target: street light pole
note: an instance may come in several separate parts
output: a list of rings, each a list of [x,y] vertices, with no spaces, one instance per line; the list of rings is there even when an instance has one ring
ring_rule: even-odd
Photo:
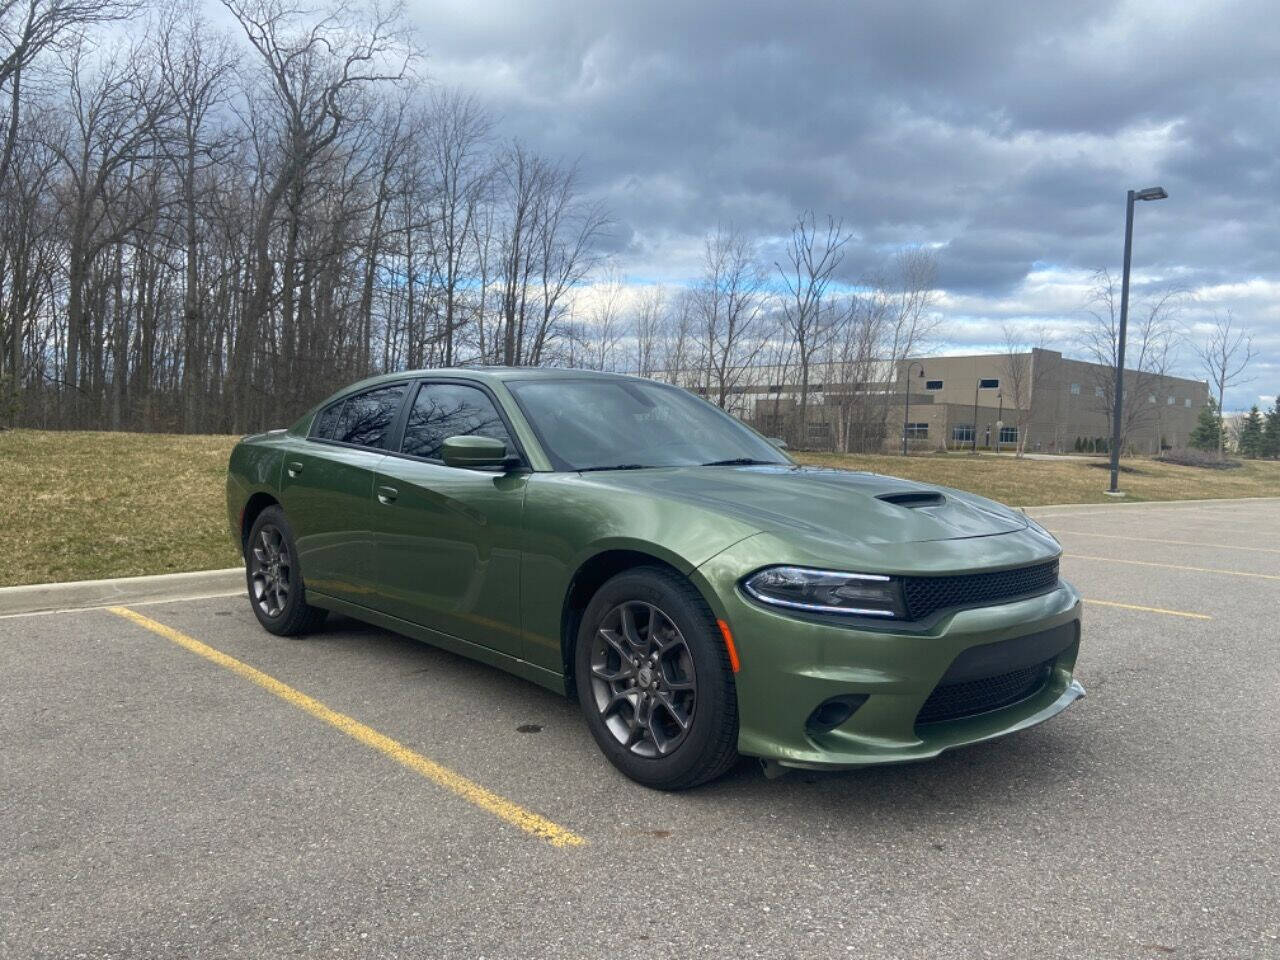
[[[995,444],[997,453],[1001,453],[1001,435],[1003,428],[1003,400],[1002,391],[999,391],[997,395],[999,402],[999,407],[996,428],[997,431]]]
[[[902,440],[902,456],[908,456],[908,444],[907,435],[909,416],[909,409],[910,371],[912,366],[919,365],[921,378],[924,374],[923,361],[912,361],[907,365],[904,377],[905,381],[904,390],[904,416]]]
[[[1124,246],[1121,299],[1116,364],[1112,439],[1110,454],[1110,478],[1109,493],[1118,494],[1118,475],[1122,428],[1124,376],[1124,362],[1126,341],[1134,208],[1135,200],[1149,201],[1167,198],[1168,194],[1162,187],[1156,186],[1137,191],[1131,190],[1127,191],[1125,240]]]

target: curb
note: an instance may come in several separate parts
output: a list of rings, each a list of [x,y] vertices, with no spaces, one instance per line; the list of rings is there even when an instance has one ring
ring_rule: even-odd
[[[1218,498],[1116,502],[1101,501],[1097,502],[1030,506],[1013,508],[1032,516],[1043,511],[1068,511],[1083,510],[1106,511],[1149,508],[1192,507],[1203,505],[1224,504],[1280,503],[1280,497],[1237,497],[1235,498]]]
[[[114,604],[140,603],[203,597],[242,594],[246,590],[244,568],[236,568],[123,578],[28,585],[0,588],[0,617],[107,606]]]

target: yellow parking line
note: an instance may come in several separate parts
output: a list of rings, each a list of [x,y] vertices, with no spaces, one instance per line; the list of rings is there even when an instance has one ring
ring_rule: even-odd
[[[1089,598],[1085,598],[1084,602],[1091,604],[1178,617],[1203,620],[1213,620],[1212,616],[1204,614],[1138,605]]]
[[[1280,575],[1256,573],[1164,563],[1085,555],[1062,554],[1063,558],[1090,560],[1156,567],[1196,572],[1238,576],[1276,581],[1280,581]]]
[[[1195,541],[1127,536],[1084,531],[1055,529],[1054,534],[1063,534],[1142,542],[1176,545],[1186,545],[1214,549],[1225,549],[1280,554],[1280,549],[1221,544],[1206,544]]]
[[[127,619],[250,681],[475,805],[556,847],[579,846],[587,842],[583,837],[491,791],[348,716],[333,710],[319,701],[232,657],[187,635],[125,607],[108,607],[110,612]]]

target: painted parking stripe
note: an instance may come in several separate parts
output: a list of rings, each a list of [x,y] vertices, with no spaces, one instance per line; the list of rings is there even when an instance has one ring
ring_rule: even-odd
[[[248,680],[402,765],[478,807],[556,847],[580,846],[587,842],[583,837],[491,791],[463,776],[427,758],[387,736],[268,675],[194,638],[125,607],[115,606],[108,610]]]
[[[1085,598],[1084,602],[1089,604],[1178,617],[1202,620],[1213,620],[1212,616],[1205,614],[1117,602],[1089,598]]]
[[[1251,572],[1228,570],[1155,562],[1086,555],[1062,554],[1064,558],[1080,560],[1088,560],[1163,568],[1194,572],[1227,575],[1276,581],[1280,581],[1280,575],[1266,574]]]
[[[1140,542],[1175,545],[1185,545],[1211,549],[1223,549],[1276,554],[1280,554],[1280,549],[1274,548],[1254,547],[1232,544],[1217,544],[1186,540],[1139,537],[1074,530],[1054,529],[1054,535],[1062,534]]]

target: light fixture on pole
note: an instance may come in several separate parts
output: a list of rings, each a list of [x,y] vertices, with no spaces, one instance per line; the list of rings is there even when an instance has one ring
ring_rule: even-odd
[[[912,366],[919,365],[920,369],[918,376],[922,378],[924,374],[923,362],[919,360],[908,363],[904,375],[904,416],[902,440],[902,456],[908,456],[908,442],[907,438],[908,430],[910,395],[910,371]]]
[[[1118,494],[1118,476],[1123,414],[1124,364],[1126,338],[1134,208],[1135,200],[1150,201],[1165,199],[1169,196],[1161,186],[1155,186],[1136,191],[1132,190],[1127,191],[1126,220],[1119,327],[1116,361],[1112,440],[1110,454],[1110,475],[1109,494]]]

